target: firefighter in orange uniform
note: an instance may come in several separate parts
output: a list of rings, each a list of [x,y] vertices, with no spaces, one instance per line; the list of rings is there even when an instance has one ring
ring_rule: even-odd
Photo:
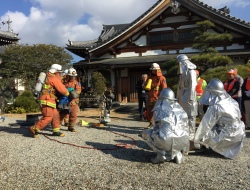
[[[61,78],[62,66],[58,64],[53,64],[47,73],[44,85],[43,84],[42,94],[39,99],[39,101],[41,105],[41,110],[43,117],[37,122],[32,126],[29,128],[31,133],[32,133],[34,138],[37,138],[40,131],[46,127],[47,125],[51,123],[53,131],[53,136],[58,136],[62,137],[66,135],[60,132],[60,118],[59,113],[56,107],[57,94],[61,94],[67,96],[70,94],[61,81]]]
[[[69,114],[66,115],[62,120],[61,116],[62,117],[61,115],[63,111],[62,109],[61,111],[58,104],[59,111],[60,117],[61,126],[64,122],[64,126],[68,126],[69,122]],[[67,80],[68,76],[68,71],[69,73],[68,69],[67,69],[63,71],[62,76],[62,83],[65,84]]]
[[[199,102],[199,100],[201,96],[203,93],[203,92],[207,85],[207,83],[203,78],[199,77],[199,71],[197,70],[195,70],[197,78],[196,94],[197,104],[198,102],[198,114],[201,120],[202,118],[205,110],[204,110],[206,106],[205,106]]]
[[[153,127],[153,114],[152,109],[153,109],[156,102],[157,101],[161,91],[165,88],[167,88],[166,78],[162,75],[162,72],[158,63],[153,63],[150,68],[151,72],[149,77],[147,80],[145,90],[148,90],[148,97],[146,109],[147,115],[147,120],[149,121],[149,125],[146,127],[149,128]]]
[[[67,76],[65,81],[64,79],[64,84],[65,86],[68,90],[70,94],[69,99],[69,104],[68,102],[69,108],[69,112],[64,111],[60,112],[60,120],[62,124],[63,120],[63,119],[67,121],[68,119],[68,124],[66,124],[68,128],[68,130],[72,132],[76,132],[75,126],[77,119],[77,115],[79,108],[78,103],[79,105],[79,96],[81,92],[81,88],[82,90],[80,83],[76,78],[77,77],[77,73],[75,69],[73,68],[69,68]]]

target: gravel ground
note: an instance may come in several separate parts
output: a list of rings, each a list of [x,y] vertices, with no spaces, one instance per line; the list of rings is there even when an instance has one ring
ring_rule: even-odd
[[[40,189],[57,189],[61,190],[68,189],[134,189],[138,190],[151,189],[200,189],[217,189],[221,190],[226,189],[250,189],[250,131],[246,130],[247,137],[242,151],[238,158],[234,160],[226,159],[211,150],[207,150],[201,153],[192,153],[187,156],[184,163],[179,165],[173,162],[167,162],[155,165],[150,162],[150,158],[154,154],[144,141],[138,136],[147,125],[148,122],[138,121],[137,116],[136,104],[132,105],[124,105],[111,112],[111,121],[108,125],[101,128],[87,127],[77,127],[78,132],[74,133],[68,132],[64,126],[61,131],[65,132],[66,137],[54,137],[50,135],[52,133],[50,127],[47,127],[37,139],[32,138],[28,130],[28,126],[23,125],[11,125],[14,123],[19,123],[26,120],[26,115],[5,115],[6,119],[5,122],[0,123],[0,189],[6,190],[15,189],[19,190]],[[84,110],[79,113],[79,119],[95,123],[99,121],[100,112],[96,109]],[[125,146],[122,149],[119,145]]]

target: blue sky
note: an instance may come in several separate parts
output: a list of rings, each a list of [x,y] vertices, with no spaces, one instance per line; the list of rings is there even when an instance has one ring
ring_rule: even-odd
[[[149,8],[158,0],[88,0],[87,0],[1,0],[0,13],[0,30],[7,31],[7,24],[2,25],[2,21],[6,22],[9,17],[12,22],[11,27],[14,33],[19,33],[20,43],[25,44],[36,44],[38,43],[53,44],[64,47],[68,44],[68,40],[75,41],[82,41],[93,40],[99,36],[103,26],[103,24],[114,24],[129,23],[145,12]],[[230,7],[230,15],[250,22],[250,0],[203,0],[203,2],[215,8],[221,8],[225,6]],[[81,59],[81,58],[77,56],[73,55],[75,63]]]

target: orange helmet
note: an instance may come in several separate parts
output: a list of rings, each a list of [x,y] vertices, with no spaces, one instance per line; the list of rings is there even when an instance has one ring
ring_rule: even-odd
[[[232,69],[231,69],[227,71],[227,74],[234,74],[235,76],[235,71]]]

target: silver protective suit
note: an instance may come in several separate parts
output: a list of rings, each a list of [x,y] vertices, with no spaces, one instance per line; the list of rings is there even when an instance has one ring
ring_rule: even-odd
[[[157,154],[156,158],[155,163],[163,161],[169,161],[175,159],[176,163],[183,163],[184,157],[181,151],[188,151],[189,147],[189,132],[187,127],[188,117],[187,115],[180,105],[175,100],[171,100],[159,98],[156,103],[153,110],[154,112],[154,128],[148,129],[142,132],[142,137],[147,143]]]
[[[177,92],[177,100],[179,104],[180,104],[187,114],[188,116],[189,139],[189,140],[193,141],[195,133],[196,125],[196,116],[198,115],[197,110],[197,105],[198,107],[196,96],[196,88],[197,82],[196,77],[196,73],[195,71],[196,67],[193,63],[188,60],[180,60],[179,65],[179,74],[180,74]]]
[[[197,130],[194,139],[195,143],[199,143],[211,148],[211,149],[227,158],[234,159],[238,155],[241,150],[243,146],[243,142],[245,138],[245,126],[241,119],[241,115],[238,104],[235,100],[231,98],[229,94],[228,95],[224,89],[221,92],[215,88],[209,88],[209,83],[208,86],[205,90],[199,101],[205,105],[209,105],[208,109],[203,117]],[[221,82],[222,87],[223,89],[223,85]],[[211,82],[215,80],[212,79]]]

